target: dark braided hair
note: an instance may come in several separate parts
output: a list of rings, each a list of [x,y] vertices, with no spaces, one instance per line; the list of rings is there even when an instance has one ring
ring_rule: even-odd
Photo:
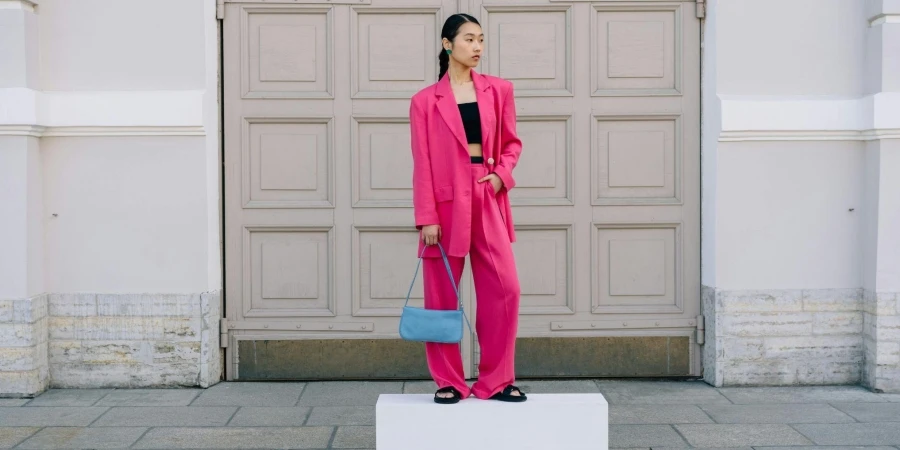
[[[441,38],[445,38],[452,42],[453,42],[461,26],[465,23],[469,22],[474,23],[480,26],[479,22],[471,15],[459,13],[460,14],[454,14],[447,18],[443,26],[441,34]],[[438,79],[441,79],[446,73],[449,67],[449,57],[442,45],[439,52],[439,63],[440,71]]]

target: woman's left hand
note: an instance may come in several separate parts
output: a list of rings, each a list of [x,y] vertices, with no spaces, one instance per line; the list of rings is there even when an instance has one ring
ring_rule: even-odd
[[[503,186],[503,182],[497,174],[491,173],[486,176],[478,180],[479,183],[483,182],[488,181],[490,182],[493,189],[495,196],[500,190]]]

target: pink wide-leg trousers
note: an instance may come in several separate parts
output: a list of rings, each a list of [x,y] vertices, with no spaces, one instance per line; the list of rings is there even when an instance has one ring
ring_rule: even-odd
[[[493,189],[489,182],[478,183],[477,180],[487,175],[487,170],[482,164],[472,164],[472,213],[470,257],[477,301],[475,328],[480,349],[479,378],[470,389],[465,381],[459,344],[426,343],[426,353],[429,370],[439,388],[454,386],[466,399],[471,394],[485,400],[515,381],[514,366],[515,342],[517,332],[520,289],[513,252]],[[442,260],[438,258],[424,258],[424,299],[426,309],[457,309],[457,300]],[[459,285],[465,258],[449,256],[449,261],[455,284]]]

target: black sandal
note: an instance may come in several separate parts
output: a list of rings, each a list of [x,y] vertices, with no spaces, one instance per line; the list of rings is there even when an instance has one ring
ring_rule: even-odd
[[[507,385],[502,391],[497,393],[490,397],[490,399],[509,402],[523,402],[527,400],[527,396],[517,387],[513,385]],[[519,395],[512,395],[513,390],[514,391],[518,392]]]
[[[436,391],[434,399],[435,402],[441,404],[453,404],[458,403],[461,399],[461,393],[455,388],[451,386],[447,386],[449,387],[442,388]],[[441,397],[437,395],[444,393],[450,393],[454,396],[450,397]]]

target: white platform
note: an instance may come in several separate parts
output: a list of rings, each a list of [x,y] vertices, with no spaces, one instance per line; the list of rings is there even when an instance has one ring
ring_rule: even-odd
[[[379,396],[376,406],[376,450],[491,450],[554,449],[577,450],[581,449],[608,450],[608,404],[602,394],[528,394],[528,401],[521,403],[509,403],[492,400],[480,400],[472,396],[451,406],[433,403],[433,394],[384,394]]]

